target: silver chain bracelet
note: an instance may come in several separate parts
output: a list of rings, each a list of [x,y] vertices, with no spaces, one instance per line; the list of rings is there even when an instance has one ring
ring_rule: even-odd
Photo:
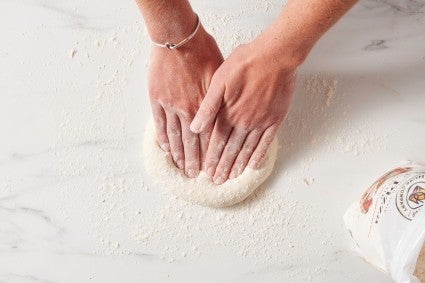
[[[152,41],[152,44],[159,47],[166,48],[170,50],[176,49],[180,47],[186,43],[195,36],[200,26],[200,20],[197,14],[196,16],[197,20],[197,24],[195,30],[187,37],[178,43],[174,43],[166,42],[163,44]]]

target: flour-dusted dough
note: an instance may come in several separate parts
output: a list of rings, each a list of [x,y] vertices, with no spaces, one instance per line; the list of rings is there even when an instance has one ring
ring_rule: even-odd
[[[189,178],[185,176],[183,171],[177,168],[174,164],[169,153],[164,152],[157,143],[156,139],[154,123],[150,121],[147,126],[145,134],[144,145],[144,159],[146,170],[154,179],[157,182],[172,190],[175,195],[187,201],[201,205],[213,207],[223,207],[230,206],[242,201],[247,197],[264,181],[265,181],[272,171],[276,158],[278,143],[276,137],[271,145],[263,163],[259,169],[254,170],[248,167],[244,171],[239,177],[227,181],[221,185],[214,184],[211,179],[202,171],[197,178]]]

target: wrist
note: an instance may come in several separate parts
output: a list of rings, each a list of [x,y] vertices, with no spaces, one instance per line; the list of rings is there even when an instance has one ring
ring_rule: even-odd
[[[168,56],[175,57],[187,56],[191,54],[208,53],[208,50],[212,48],[216,45],[214,38],[204,29],[202,25],[200,25],[196,33],[186,42],[178,48],[171,49],[161,46],[157,46],[154,42],[152,52],[159,54],[164,54]]]
[[[187,9],[185,10],[180,10],[176,12],[171,14],[167,13],[156,15],[153,18],[152,15],[146,16],[145,15],[145,19],[149,35],[152,41],[161,43],[170,42],[174,43],[179,42],[186,38],[193,32],[196,27],[198,21],[197,16],[192,9]]]
[[[291,68],[295,69],[301,65],[304,62],[313,46],[313,44],[308,41],[305,41],[297,39],[293,39],[287,36],[283,37],[272,29],[267,30],[258,36],[252,43],[255,49],[259,52],[264,52],[263,56],[272,64],[279,68]]]

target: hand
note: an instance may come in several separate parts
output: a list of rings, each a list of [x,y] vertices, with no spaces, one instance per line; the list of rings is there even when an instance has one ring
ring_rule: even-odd
[[[200,135],[190,132],[189,126],[205,95],[210,83],[213,74],[223,61],[222,55],[215,41],[201,26],[196,35],[187,43],[178,49],[170,50],[158,47],[153,47],[150,65],[148,82],[151,105],[155,122],[158,142],[164,151],[171,152],[172,158],[177,167],[184,170],[187,177],[196,177],[200,169],[200,164],[204,162],[212,128],[206,130]]]
[[[249,44],[239,46],[219,68],[214,75],[207,93],[191,125],[191,130],[196,133],[200,133],[209,127],[215,120],[215,123],[206,157],[206,170],[216,184],[222,184],[229,178],[234,178],[241,174],[249,162],[249,167],[258,168],[262,161],[281,124],[288,112],[294,89],[296,68],[299,64],[293,64],[291,59],[286,58],[283,51],[275,52],[271,49],[266,48],[264,42],[258,40]]]

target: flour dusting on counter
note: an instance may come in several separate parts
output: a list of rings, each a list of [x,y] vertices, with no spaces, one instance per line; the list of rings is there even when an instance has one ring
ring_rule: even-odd
[[[164,207],[140,218],[141,223],[136,227],[134,236],[136,241],[140,243],[144,249],[150,250],[154,249],[161,254],[163,258],[169,261],[179,260],[187,256],[198,256],[202,253],[214,254],[214,249],[224,248],[237,255],[254,259],[260,264],[268,263],[281,264],[286,261],[285,256],[287,250],[295,247],[287,229],[295,230],[297,225],[291,221],[295,213],[299,213],[300,205],[296,202],[286,202],[271,192],[262,192],[260,197],[257,192],[247,203],[230,208],[217,210],[196,206],[171,198]]]

